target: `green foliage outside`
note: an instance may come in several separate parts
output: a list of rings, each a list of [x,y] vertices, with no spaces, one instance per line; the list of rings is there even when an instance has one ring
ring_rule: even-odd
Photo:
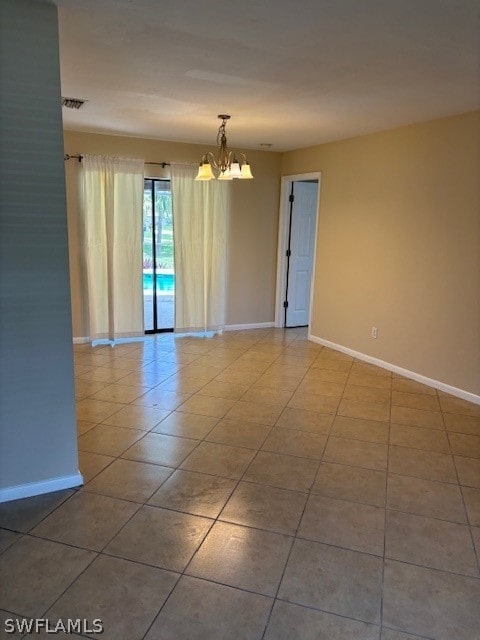
[[[173,231],[172,200],[170,191],[155,189],[155,224],[157,241],[156,250],[156,269],[169,270],[173,270],[174,264]],[[153,268],[152,224],[152,195],[151,190],[146,188],[144,192],[143,215],[143,269],[149,269]]]

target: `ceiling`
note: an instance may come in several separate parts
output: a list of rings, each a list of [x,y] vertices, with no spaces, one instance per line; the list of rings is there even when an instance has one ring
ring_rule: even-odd
[[[469,111],[480,108],[480,3],[476,0],[246,0],[223,3],[206,0],[52,0],[59,8],[62,95],[88,100],[80,111],[62,109],[66,129],[145,137],[184,142],[214,143],[218,126],[217,113],[232,114],[227,127],[229,145],[258,149],[262,143],[272,144],[272,152],[293,149]]]

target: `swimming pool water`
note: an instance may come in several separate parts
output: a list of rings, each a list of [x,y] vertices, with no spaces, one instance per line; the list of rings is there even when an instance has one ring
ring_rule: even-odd
[[[175,275],[172,273],[156,273],[156,283],[157,291],[174,292],[175,286]],[[147,273],[143,272],[143,289],[149,291],[153,291],[153,273]]]

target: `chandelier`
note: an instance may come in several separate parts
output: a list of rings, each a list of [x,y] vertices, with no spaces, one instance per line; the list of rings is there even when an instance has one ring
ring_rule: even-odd
[[[218,130],[217,137],[218,152],[216,158],[212,152],[208,152],[203,155],[195,180],[203,180],[205,181],[217,178],[220,180],[245,179],[253,179],[250,166],[244,153],[237,153],[227,149],[226,124],[231,115],[217,115],[223,121]],[[215,176],[212,167],[218,172],[218,176]],[[240,161],[236,158],[238,154]]]

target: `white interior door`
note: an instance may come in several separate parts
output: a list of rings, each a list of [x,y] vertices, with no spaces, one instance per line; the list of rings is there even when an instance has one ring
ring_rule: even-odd
[[[285,326],[290,327],[308,325],[309,319],[310,291],[311,287],[315,241],[315,236],[318,193],[318,181],[311,181],[307,182],[295,181],[293,185],[293,199],[291,211],[290,241],[289,246],[290,253],[288,261],[288,276],[287,280]]]

